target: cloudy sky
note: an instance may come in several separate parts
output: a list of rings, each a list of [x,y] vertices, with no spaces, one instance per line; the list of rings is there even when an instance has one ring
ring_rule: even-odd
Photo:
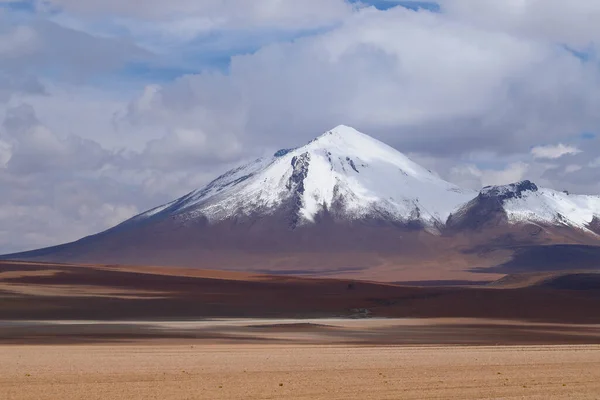
[[[139,0],[0,0],[0,254],[61,243],[103,230],[139,212],[186,194],[234,165],[281,148],[300,145],[335,125],[347,124],[384,141],[451,181],[470,188],[530,179],[542,186],[579,193],[600,194],[600,59],[600,1],[589,0],[441,0],[437,3],[383,0]]]

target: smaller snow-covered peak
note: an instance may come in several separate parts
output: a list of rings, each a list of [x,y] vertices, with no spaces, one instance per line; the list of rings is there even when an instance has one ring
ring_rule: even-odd
[[[528,182],[533,186],[526,190],[522,187],[510,193],[503,201],[503,207],[508,217],[510,222],[522,222],[526,221],[551,225],[558,225],[575,227],[587,231],[589,226],[596,218],[600,217],[600,197],[596,196],[576,195],[569,195],[563,192],[538,187]]]

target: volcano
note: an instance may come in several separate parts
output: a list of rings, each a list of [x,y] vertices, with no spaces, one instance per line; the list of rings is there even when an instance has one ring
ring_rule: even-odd
[[[280,150],[271,157],[257,160],[227,172],[204,187],[169,203],[140,214],[111,229],[72,243],[2,257],[6,259],[103,264],[179,266],[278,274],[345,277],[388,281],[481,279],[483,274],[499,274],[524,270],[550,270],[600,266],[600,197],[576,195],[540,188],[529,180],[505,186],[486,187],[479,192],[461,188],[444,180],[388,145],[346,126],[338,126],[299,148]]]

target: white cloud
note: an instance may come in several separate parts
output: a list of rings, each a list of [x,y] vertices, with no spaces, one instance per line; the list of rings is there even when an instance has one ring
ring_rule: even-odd
[[[583,152],[576,147],[560,143],[556,145],[539,146],[532,148],[531,153],[535,158],[542,159],[557,159],[562,157],[566,155],[573,155]]]
[[[600,157],[598,157],[591,161],[588,165],[591,168],[596,168],[600,167]]]
[[[49,75],[58,80],[81,82],[83,78],[87,78],[101,72],[114,71],[129,62],[140,62],[152,59],[153,54],[134,43],[128,38],[100,37],[94,36],[84,32],[67,28],[49,20],[41,19],[36,19],[23,23],[17,23],[6,16],[0,15],[0,26],[7,27],[0,30],[0,56],[3,60],[0,64],[0,74],[7,73],[14,77],[21,78],[33,75],[36,77]]]
[[[316,29],[328,27],[340,22],[354,11],[357,6],[343,0],[248,0],[173,0],[168,2],[157,0],[145,0],[142,7],[138,3],[115,0],[50,0],[46,3],[54,12],[58,9],[63,11],[52,18],[68,26],[83,30],[89,29],[89,24],[82,24],[82,20],[101,17],[108,18],[113,26],[119,26],[141,40],[151,43],[158,41],[164,45],[191,40],[197,37],[222,32],[231,31],[240,33],[237,40],[245,40],[242,32],[269,31],[290,32]]]
[[[594,107],[600,106],[598,70],[585,67],[574,55],[552,43],[525,39],[502,32],[490,31],[456,21],[444,15],[396,8],[385,12],[368,9],[353,14],[337,29],[289,43],[272,44],[252,54],[234,57],[228,73],[204,73],[188,76],[174,83],[151,88],[152,100],[144,99],[144,112],[133,102],[127,117],[132,121],[148,117],[158,124],[173,128],[200,129],[212,138],[224,131],[231,132],[246,144],[283,146],[302,143],[315,133],[343,122],[374,134],[406,151],[422,151],[458,154],[484,148],[510,152],[577,131],[600,121]],[[585,107],[573,108],[573,104],[584,104]]]
[[[541,40],[551,41],[572,46],[577,48],[584,49],[591,45],[600,43],[600,26],[597,22],[600,18],[600,2],[592,0],[571,0],[567,2],[558,0],[440,0],[444,11],[457,18],[476,24],[484,29],[492,29],[514,33],[532,37]]]
[[[110,159],[111,155],[97,143],[77,136],[60,137],[38,121],[32,106],[28,104],[23,104],[7,111],[3,126],[4,130],[4,137],[11,149],[11,156],[6,163],[6,167],[12,172],[25,174],[55,170],[68,171],[72,169],[81,170],[93,170],[99,167]]]
[[[6,168],[7,164],[9,161],[12,155],[12,146],[8,143],[4,141],[0,140],[0,168]]]
[[[481,169],[476,166],[471,164],[454,166],[450,171],[450,176],[456,181],[462,182],[466,186],[478,189],[484,186],[497,185],[504,185],[521,181],[526,178],[530,165],[526,163],[520,162],[508,164],[504,169]]]
[[[17,26],[5,33],[0,35],[0,56],[4,58],[12,58],[30,54],[37,50],[40,43],[39,38],[35,30],[28,26]]]
[[[11,188],[0,197],[0,248],[3,253],[36,248],[78,239],[86,235],[103,230],[129,217],[137,212],[137,205],[131,204],[139,195],[136,190],[107,179],[92,179],[70,175],[47,173],[39,177],[30,175],[26,176],[15,176],[0,168],[0,187]]]
[[[45,4],[55,6],[66,11],[89,14],[94,16],[101,14],[158,21],[171,20],[179,20],[184,24],[194,19],[202,27],[230,27],[238,28],[250,25],[264,27],[296,28],[300,27],[305,28],[314,27],[348,15],[353,7],[347,2],[343,0],[305,0],[301,1],[289,0],[205,0],[201,1],[189,0],[174,0],[167,2],[159,0],[146,0],[143,5],[133,2],[126,2],[118,0],[48,0]]]
[[[225,162],[238,159],[242,154],[242,145],[235,136],[231,135],[227,132],[211,136],[200,130],[178,128],[159,139],[150,141],[140,156],[140,164],[148,168],[157,168],[164,171],[185,166],[193,167],[208,162]]]
[[[565,167],[565,173],[570,174],[568,173],[573,173],[579,171],[583,168],[581,165],[572,164]]]
[[[104,225],[105,229],[112,227],[136,215],[140,212],[135,206],[128,204],[109,204],[105,203],[98,207],[91,208],[91,207],[85,204],[81,205],[78,209],[79,216],[83,221],[97,219]]]

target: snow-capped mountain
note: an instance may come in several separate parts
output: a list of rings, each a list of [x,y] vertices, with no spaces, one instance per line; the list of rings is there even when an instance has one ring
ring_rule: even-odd
[[[364,218],[381,219],[403,223],[419,223],[429,228],[443,225],[452,211],[475,196],[475,192],[462,189],[441,179],[386,144],[346,126],[338,126],[315,139],[305,146],[290,150],[280,150],[271,158],[259,160],[228,172],[205,187],[164,206],[151,210],[137,217],[137,221],[161,214],[175,215],[182,220],[196,219],[202,216],[212,223],[235,217],[260,217],[272,214],[284,207],[288,207],[291,227],[313,223],[320,213],[329,212],[337,219],[355,220]]]
[[[462,219],[466,219],[470,216],[471,222],[473,222],[473,214],[479,214],[479,223],[489,223],[492,219],[492,214],[500,212],[506,224],[534,224],[547,227],[551,226],[568,227],[595,234],[597,229],[593,224],[600,216],[600,196],[576,195],[544,188],[540,188],[532,182],[526,180],[517,183],[501,186],[492,186],[483,188],[477,197],[459,209],[449,220],[448,224],[455,224]]]
[[[600,197],[576,195],[540,188],[530,181],[484,188],[479,192],[463,189],[442,179],[386,144],[346,126],[338,126],[299,148],[278,151],[274,155],[231,170],[207,185],[172,202],[141,214],[111,229],[69,244],[7,256],[3,258],[49,261],[178,266],[324,276],[340,276],[382,280],[481,279],[474,269],[492,267],[493,271],[545,268],[600,267]]]
[[[550,225],[566,225],[578,228],[586,231],[595,217],[600,216],[600,196],[573,195],[549,189],[539,188],[532,183],[532,189],[523,191],[520,195],[509,198],[504,201],[504,210],[506,211],[509,222],[516,223],[527,221]],[[485,188],[481,193],[487,193]]]

